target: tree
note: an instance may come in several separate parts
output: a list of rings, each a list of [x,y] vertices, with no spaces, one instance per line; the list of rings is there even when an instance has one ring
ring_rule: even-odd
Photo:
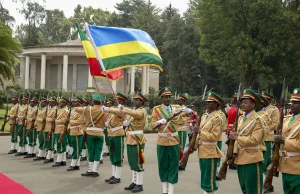
[[[295,37],[295,33],[292,26],[297,24],[293,21],[293,17],[289,17],[284,8],[282,1],[264,0],[266,1],[225,0],[217,0],[213,1],[207,0],[196,0],[197,21],[200,28],[201,37],[200,46],[200,55],[207,64],[216,66],[227,72],[236,72],[240,75],[239,77],[244,83],[244,87],[249,87],[254,84],[266,86],[272,81],[282,80],[288,75],[289,61],[288,57],[291,51],[295,51],[296,44],[292,41]],[[260,77],[260,82],[257,81]]]
[[[21,52],[21,48],[22,49],[20,44],[16,39],[12,37],[12,31],[8,26],[1,22],[0,23],[0,82],[3,88],[3,86],[4,80],[9,81],[15,81],[14,70],[15,66],[19,60],[19,59],[16,54],[17,52]]]
[[[15,22],[14,16],[13,18],[9,13],[9,10],[8,10],[3,7],[3,2],[5,1],[0,1],[0,22],[1,22],[7,25],[13,25],[11,24]]]

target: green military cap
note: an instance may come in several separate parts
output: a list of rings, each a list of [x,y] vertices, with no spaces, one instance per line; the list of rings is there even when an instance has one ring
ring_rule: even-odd
[[[95,101],[100,101],[98,102],[103,101],[104,101],[104,99],[103,95],[96,93],[92,95],[92,99]]]
[[[47,99],[45,97],[41,97],[40,100],[41,104],[43,102],[47,102]]]
[[[146,96],[143,96],[141,92],[138,91],[135,96],[134,98],[137,99],[141,99],[145,104],[148,100],[144,97]]]
[[[80,104],[83,100],[80,96],[76,96],[73,100],[73,101],[80,102]]]
[[[292,101],[300,101],[300,88],[296,88],[293,90],[293,94],[291,100]]]
[[[255,102],[257,106],[259,106],[261,102],[260,103],[260,99],[256,94],[256,93],[249,89],[245,89],[242,97],[240,98],[243,99],[251,99]]]
[[[38,103],[38,99],[35,97],[34,97],[29,101],[33,102]]]
[[[116,98],[123,99],[121,100],[126,101],[127,99],[127,97],[121,93],[119,92],[117,92],[116,97]]]
[[[85,97],[81,99],[84,101],[82,102],[89,103],[90,99],[86,97]]]
[[[275,97],[274,96],[265,91],[263,91],[262,94],[262,96],[266,98],[269,102],[271,102],[273,98],[274,100]]]
[[[214,92],[210,92],[208,95],[208,99],[205,101],[209,101],[207,102],[211,101],[215,101],[216,102],[221,106],[224,104],[224,100],[219,96],[215,93]]]
[[[182,94],[178,94],[176,101],[177,100],[182,100],[187,101],[187,98]]]
[[[162,88],[159,92],[159,97],[161,97],[165,95],[168,96],[172,96],[172,88],[168,87],[166,87]]]
[[[61,96],[59,100],[60,102],[63,101],[68,104],[69,103],[69,99],[63,96],[62,97]]]
[[[259,97],[261,103],[262,103],[264,107],[268,106],[270,103],[267,99],[260,94],[258,93],[255,94]]]
[[[57,102],[57,99],[54,97],[49,97],[48,101],[51,102],[52,101]]]

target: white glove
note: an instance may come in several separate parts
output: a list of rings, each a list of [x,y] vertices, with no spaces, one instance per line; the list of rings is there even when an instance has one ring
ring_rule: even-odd
[[[157,121],[157,125],[162,125],[166,123],[166,120],[165,119],[161,119]]]
[[[103,112],[107,112],[108,108],[108,107],[103,106]]]
[[[129,121],[125,120],[123,123],[123,126],[127,127],[128,125],[129,127]]]
[[[124,106],[120,104],[119,103],[117,107],[119,110],[123,110]]]
[[[182,111],[188,114],[191,114],[192,112],[193,111],[189,108],[183,108]]]
[[[108,120],[106,123],[105,121],[105,126],[108,127],[109,127],[110,122]]]

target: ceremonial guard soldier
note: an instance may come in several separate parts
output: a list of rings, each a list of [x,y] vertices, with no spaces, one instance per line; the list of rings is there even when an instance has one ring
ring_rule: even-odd
[[[22,103],[22,104],[19,109],[18,114],[18,119],[17,132],[19,136],[20,139],[19,144],[19,149],[16,155],[15,156],[27,155],[28,151],[28,144],[26,136],[26,119],[29,108],[29,107],[28,103],[29,99],[27,96],[23,96]]]
[[[71,109],[70,121],[69,125],[70,137],[71,141],[70,142],[70,146],[72,146],[73,150],[72,154],[72,158],[70,166],[67,170],[68,171],[80,170],[80,161],[82,149],[83,135],[84,134],[82,129],[83,113],[79,113],[77,112],[73,109],[72,111]],[[72,101],[72,106],[73,108],[78,107],[80,107],[81,104],[79,103],[83,100],[81,98],[77,97],[76,99]]]
[[[103,133],[105,125],[105,114],[103,111],[102,103],[104,99],[102,95],[98,94],[93,94],[92,98],[94,106],[84,107],[77,107],[73,109],[80,114],[84,114],[85,119],[87,127],[86,132],[87,134],[86,141],[88,153],[88,170],[84,173],[80,174],[83,176],[89,176],[98,177],[99,175],[98,171],[98,167],[100,163],[100,158],[104,141],[104,133]]]
[[[55,129],[54,134],[55,142],[57,145],[57,158],[56,163],[52,165],[52,167],[65,166],[66,164],[66,157],[65,159],[67,140],[67,136],[62,134],[65,133],[64,132],[65,124],[67,121],[69,112],[67,104],[69,103],[69,100],[67,98],[63,97],[61,97],[59,101],[59,107],[60,107],[57,112],[57,116],[55,120]],[[63,135],[63,138],[60,143],[59,141],[61,137],[61,135]]]
[[[27,128],[26,136],[28,136],[29,145],[28,150],[28,154],[23,158],[29,158],[36,157],[35,149],[37,136],[37,132],[35,126],[35,121],[37,116],[38,110],[38,101],[34,96],[30,101],[30,107],[28,111],[26,122],[26,130]]]
[[[56,105],[57,103],[57,99],[53,97],[50,97],[48,100],[49,104],[47,112],[45,129],[44,130],[43,135],[43,139],[46,139],[44,148],[47,152],[47,155],[45,161],[44,159],[44,163],[47,163],[54,162],[54,134],[52,134],[54,129],[55,129],[55,120],[57,116],[58,108]]]
[[[45,140],[46,140],[43,134],[45,132],[43,132],[45,128],[46,122],[46,118],[48,110],[47,104],[48,102],[46,98],[41,98],[40,103],[41,107],[42,108],[38,111],[37,116],[35,123],[38,136],[39,142],[39,151],[37,157],[32,160],[37,161],[46,159],[45,154],[46,156],[45,144]]]
[[[105,145],[103,147],[103,156],[109,156],[109,140],[107,126],[104,130],[105,138]],[[106,103],[106,106],[109,108],[113,106],[114,105],[114,101],[113,99],[109,99]],[[106,120],[110,120],[113,115],[114,114],[106,114]]]
[[[238,119],[238,127],[237,132],[231,132],[229,137],[231,140],[235,140],[234,152],[236,156],[234,161],[237,166],[238,175],[239,181],[240,186],[243,194],[261,194],[262,192],[263,174],[262,170],[263,154],[261,150],[261,145],[264,140],[265,133],[264,124],[262,118],[257,114],[255,110],[257,106],[260,106],[260,98],[251,90],[248,89],[244,90],[244,94],[241,98],[242,102],[241,105],[241,109],[246,113]]]
[[[217,162],[223,155],[217,144],[221,137],[223,128],[222,117],[218,108],[224,104],[223,99],[214,92],[210,92],[206,101],[206,107],[207,113],[202,116],[200,125],[199,126],[199,133],[196,140],[195,149],[198,149],[198,154],[201,173],[201,187],[205,193],[214,194],[218,189],[218,185],[216,184]]]
[[[283,186],[284,194],[296,194],[300,193],[300,170],[299,166],[300,156],[300,141],[299,143],[300,135],[300,87],[293,90],[293,95],[291,99],[291,111],[292,115],[287,115],[284,119],[282,130],[281,134],[275,136],[275,143],[280,143],[280,150],[279,155],[280,153],[279,166],[278,171],[282,173],[282,182]]]
[[[187,139],[187,128],[188,123],[187,123],[189,119],[190,115],[183,113],[182,118],[186,119],[185,120],[185,121],[182,125],[178,127],[178,133],[180,141],[180,156],[182,156],[186,145]],[[187,98],[182,94],[178,94],[177,99],[176,99],[179,106],[178,111],[183,110],[181,109],[186,108],[185,103],[187,100]],[[180,170],[181,170],[180,166],[179,169]]]
[[[82,119],[81,128],[84,134],[82,141],[82,152],[81,156],[80,161],[85,161],[87,160],[87,156],[86,141],[87,134],[86,133],[87,124],[86,121],[85,114],[83,114]],[[88,98],[84,97],[83,99],[82,97],[81,105],[84,109],[83,113],[84,112],[86,111],[86,110],[90,105],[90,100]]]
[[[18,143],[17,137],[18,133],[17,131],[20,127],[16,121],[17,117],[18,119],[18,114],[20,107],[19,103],[18,105],[19,99],[17,97],[13,97],[15,98],[12,98],[13,107],[11,108],[10,113],[11,114],[7,115],[9,117],[9,121],[11,134],[11,147],[9,152],[7,153],[10,154],[17,153],[17,141]]]
[[[147,121],[147,112],[143,107],[148,100],[139,92],[137,92],[134,98],[134,105],[135,109],[131,109],[121,106],[118,108],[129,116],[129,118],[125,124],[128,126],[126,132],[127,130],[127,136],[126,140],[128,160],[129,165],[132,171],[132,183],[127,187],[125,187],[125,190],[130,190],[134,193],[143,191],[143,172],[144,170],[143,165],[145,161],[144,155],[144,151],[146,140],[143,133],[144,128]]]
[[[106,123],[106,125],[108,129],[108,134],[110,143],[109,144],[110,146],[109,151],[110,149],[110,153],[109,155],[112,166],[112,175],[110,178],[106,179],[105,178],[105,182],[109,182],[107,183],[112,184],[120,183],[121,179],[121,174],[123,162],[124,152],[124,138],[125,134],[123,128],[123,123],[126,119],[126,115],[118,109],[114,108],[110,108],[104,107],[103,109],[105,113],[107,113],[112,114],[111,118]],[[118,106],[124,105],[127,99],[127,97],[122,94],[118,92],[116,96],[119,105]],[[126,124],[125,127],[127,127]]]
[[[186,120],[182,118],[182,113],[168,122],[166,120],[176,113],[176,108],[170,105],[172,93],[172,89],[168,87],[160,89],[159,96],[162,100],[162,104],[154,107],[152,114],[151,123],[152,127],[157,127],[158,131],[157,146],[157,152],[159,173],[160,179],[162,183],[163,193],[174,194],[174,186],[178,181],[178,169],[180,156],[179,155],[179,144],[180,142],[177,130],[178,126],[182,126]],[[192,110],[188,108],[184,108],[180,110],[189,114],[192,113]]]

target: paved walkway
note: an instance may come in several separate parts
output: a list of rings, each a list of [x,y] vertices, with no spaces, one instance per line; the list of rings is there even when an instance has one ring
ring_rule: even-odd
[[[104,158],[104,164],[99,166],[100,177],[96,178],[88,177],[81,177],[80,173],[85,172],[87,168],[87,162],[83,162],[80,171],[68,172],[66,170],[70,162],[70,159],[66,167],[52,168],[50,164],[44,164],[41,162],[33,162],[32,159],[26,159],[12,155],[6,155],[10,147],[9,137],[0,137],[0,171],[11,178],[20,183],[35,193],[47,193],[51,194],[55,193],[60,194],[72,193],[81,194],[96,193],[111,194],[132,193],[129,191],[123,191],[124,187],[128,185],[131,181],[131,172],[127,160],[127,156],[125,152],[124,166],[122,173],[121,183],[117,185],[110,185],[104,182],[104,179],[111,176],[111,167],[108,156]],[[161,184],[159,179],[156,155],[156,134],[147,134],[146,137],[148,141],[145,150],[146,160],[144,178],[144,194],[158,194],[162,192]],[[203,193],[200,187],[200,172],[197,155],[194,153],[190,158],[186,171],[179,172],[179,182],[175,187],[175,194],[196,194]],[[226,181],[219,182],[219,193],[241,194],[236,171],[229,170]],[[275,178],[274,183],[276,191],[274,194],[281,194],[283,193],[282,189],[281,178]]]

